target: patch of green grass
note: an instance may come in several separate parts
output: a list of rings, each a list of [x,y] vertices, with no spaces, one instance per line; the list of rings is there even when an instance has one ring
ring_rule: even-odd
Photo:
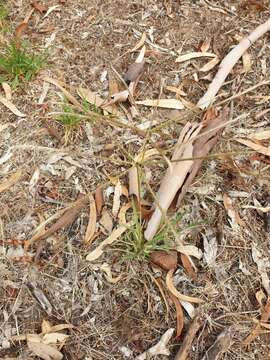
[[[0,25],[5,19],[6,21],[6,19],[8,15],[8,10],[5,5],[0,4]]]
[[[13,88],[17,87],[21,82],[30,81],[44,65],[47,56],[38,55],[29,50],[24,46],[18,49],[16,47],[14,43],[6,48],[4,53],[0,55],[0,82],[6,81],[10,82]]]
[[[132,221],[133,225],[129,228],[123,238],[123,243],[125,247],[124,251],[125,253],[125,258],[130,259],[143,259],[148,258],[153,251],[158,250],[162,250],[169,251],[174,246],[172,241],[173,237],[173,233],[170,226],[163,226],[161,229],[151,241],[145,241],[144,236],[143,222],[141,216],[133,205],[133,210]],[[179,217],[178,215],[177,221]]]
[[[81,114],[77,113],[79,112],[74,111],[74,108],[69,103],[65,102],[62,106],[62,114],[58,116],[57,120],[62,123],[65,127],[71,128],[76,127],[82,122],[82,119]]]

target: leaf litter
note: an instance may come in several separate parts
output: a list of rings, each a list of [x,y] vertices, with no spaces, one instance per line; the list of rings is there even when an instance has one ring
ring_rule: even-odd
[[[181,254],[177,254],[178,260],[175,266],[175,256],[172,265],[165,266],[165,271],[178,269],[174,279],[176,285],[168,283],[171,290],[178,295],[193,290],[196,295],[201,291],[204,296],[207,292],[207,322],[205,322],[205,331],[196,340],[192,339],[201,356],[203,351],[207,351],[204,344],[208,333],[212,340],[208,339],[207,344],[219,335],[210,320],[216,317],[213,307],[215,291],[220,293],[220,302],[222,310],[226,314],[227,310],[235,314],[241,311],[253,311],[252,303],[248,301],[240,303],[231,300],[234,297],[237,286],[232,286],[231,278],[240,276],[253,276],[251,289],[247,292],[255,290],[254,285],[260,277],[264,284],[265,276],[260,273],[256,280],[245,257],[253,256],[258,268],[258,273],[262,270],[261,261],[266,261],[267,256],[255,256],[256,252],[248,250],[250,241],[245,232],[245,227],[251,225],[252,238],[264,238],[263,228],[261,234],[259,222],[251,216],[258,210],[252,208],[248,197],[236,202],[229,191],[238,186],[226,167],[230,155],[244,178],[246,189],[236,188],[238,193],[245,191],[248,194],[255,191],[251,179],[255,181],[254,173],[250,174],[249,158],[243,166],[243,156],[238,155],[235,149],[247,155],[235,140],[232,142],[226,140],[247,137],[251,142],[267,149],[267,132],[256,137],[249,137],[251,131],[241,132],[254,125],[252,116],[240,125],[231,122],[222,137],[220,135],[226,124],[230,122],[226,120],[249,106],[248,99],[252,99],[252,89],[232,100],[230,115],[222,108],[211,113],[208,109],[206,119],[200,119],[200,107],[196,105],[196,96],[198,98],[208,81],[212,79],[212,72],[206,75],[201,73],[212,71],[220,60],[218,58],[222,53],[224,36],[228,40],[228,33],[209,37],[209,34],[202,33],[185,41],[174,32],[172,43],[171,30],[174,31],[174,11],[179,8],[188,19],[197,5],[195,4],[188,9],[184,3],[179,4],[169,2],[165,5],[172,26],[167,26],[168,33],[160,41],[159,32],[161,24],[152,24],[152,17],[146,8],[140,15],[142,18],[138,22],[136,16],[120,20],[116,17],[111,18],[114,25],[111,34],[121,21],[134,27],[134,34],[139,34],[140,40],[133,47],[134,39],[126,46],[126,38],[122,36],[130,36],[123,31],[118,32],[117,39],[112,42],[114,48],[104,56],[101,67],[95,53],[88,61],[87,73],[83,81],[75,77],[73,65],[68,70],[66,66],[70,54],[73,54],[75,48],[69,48],[59,32],[57,40],[65,44],[65,56],[58,58],[61,69],[66,69],[65,73],[53,67],[50,69],[50,83],[58,87],[64,97],[82,113],[85,100],[108,118],[106,125],[86,123],[91,126],[93,139],[98,142],[98,149],[95,148],[91,153],[84,140],[85,137],[79,130],[74,142],[70,147],[60,145],[53,136],[49,138],[47,133],[39,131],[39,121],[33,121],[34,118],[46,117],[48,108],[58,106],[59,100],[47,85],[43,93],[41,90],[43,75],[35,84],[31,83],[24,93],[32,93],[25,103],[21,101],[20,91],[12,94],[19,108],[30,114],[25,120],[16,118],[11,114],[14,127],[1,127],[1,141],[3,135],[3,149],[9,141],[12,141],[15,132],[26,148],[19,154],[4,151],[1,159],[1,181],[9,180],[9,175],[17,171],[19,163],[25,165],[23,177],[19,180],[20,188],[25,190],[25,197],[15,194],[17,187],[10,185],[1,194],[5,200],[11,196],[10,209],[4,209],[1,214],[1,236],[7,242],[25,241],[19,239],[31,239],[33,229],[36,229],[33,237],[46,240],[46,252],[44,251],[38,265],[40,270],[40,279],[45,288],[45,284],[52,284],[52,288],[48,287],[48,299],[52,299],[50,295],[55,292],[60,298],[67,299],[69,309],[60,308],[57,300],[52,301],[53,313],[55,308],[61,318],[69,318],[71,311],[80,314],[83,326],[78,319],[78,327],[84,333],[89,330],[84,316],[94,316],[88,321],[95,325],[90,328],[93,336],[85,341],[90,344],[89,353],[83,355],[95,358],[97,349],[101,349],[101,357],[105,355],[103,343],[92,347],[92,337],[96,338],[95,329],[105,340],[109,331],[112,339],[116,336],[120,342],[119,330],[115,333],[114,323],[107,322],[106,314],[107,304],[110,304],[109,309],[113,314],[127,316],[127,321],[132,329],[131,333],[140,327],[142,333],[130,346],[135,357],[139,353],[146,357],[152,353],[145,350],[167,329],[164,321],[158,327],[150,319],[157,319],[156,314],[163,320],[162,305],[159,291],[157,296],[144,277],[146,264],[141,262],[138,267],[136,262],[118,262],[120,256],[114,248],[113,251],[108,246],[118,240],[121,248],[123,241],[122,235],[131,224],[130,219],[133,211],[130,198],[126,194],[121,198],[124,201],[121,208],[120,197],[124,193],[119,187],[118,195],[102,197],[112,173],[114,178],[121,179],[121,184],[126,184],[126,177],[122,174],[131,173],[129,192],[141,205],[136,208],[140,215],[146,205],[148,210],[152,203],[155,202],[147,217],[142,215],[142,230],[147,229],[152,215],[160,205],[154,194],[165,166],[171,171],[179,163],[193,162],[181,186],[179,181],[173,201],[177,200],[177,207],[184,211],[184,221],[191,222],[209,216],[209,224],[203,226],[216,228],[217,218],[211,222],[217,214],[217,207],[225,220],[226,215],[231,223],[237,218],[236,212],[246,223],[241,225],[236,239],[232,237],[231,227],[226,228],[226,243],[217,233],[212,242],[212,237],[204,241],[204,227],[187,230],[185,237],[174,234],[173,250]],[[74,346],[74,340],[78,335],[67,338],[67,334],[57,334],[57,329],[42,339],[42,344],[54,347],[59,353],[50,353],[53,350],[43,347],[40,355],[34,344],[31,351],[41,358],[74,357],[74,349],[88,352],[88,346],[81,350],[79,344],[80,340]],[[262,60],[262,72],[264,67],[265,49],[257,48],[255,43],[251,52],[244,52],[242,56],[243,63],[230,75],[233,82],[244,70],[250,78],[243,77],[240,84],[226,83],[218,95],[226,101],[232,84],[232,94],[236,87],[249,86],[249,81],[256,83],[259,66],[255,69],[252,61],[255,51],[260,50],[260,56],[257,57]],[[130,50],[125,53],[131,57],[140,49],[141,61],[130,65],[128,68],[125,63],[114,62],[117,69],[129,69],[121,76],[129,87],[129,82],[135,83],[127,90],[119,77],[118,87],[108,95],[106,87],[111,73],[106,63],[110,55],[125,47]],[[76,1],[74,4],[61,3],[50,8],[45,4],[46,9],[35,6],[34,27],[38,25],[38,21],[52,21],[55,30],[61,21],[61,29],[65,29],[67,12],[71,9],[75,20],[81,16],[81,9],[78,12]],[[63,153],[68,152],[61,157],[62,160],[72,152],[72,159],[76,163],[77,173],[71,172],[67,177],[66,167],[62,167],[62,162],[58,161],[50,165],[54,167],[54,174],[43,167],[42,160],[39,157],[39,148],[43,147],[52,150],[60,146]],[[186,138],[179,148],[193,147],[189,158],[181,157],[169,160],[181,125],[184,127],[189,121],[191,128],[195,124],[194,130],[201,127],[194,139]],[[223,260],[225,269],[227,265],[232,273],[231,278],[226,279],[226,302],[220,289],[220,285],[213,278],[209,279],[206,268],[216,267],[217,247],[223,250],[218,254],[219,266]],[[184,319],[179,306],[179,302],[191,318],[196,319],[197,309],[189,302],[177,299],[175,303],[177,336],[178,337],[183,326],[183,319],[188,333],[193,324]],[[209,53],[211,60],[203,66],[204,59],[188,54],[188,62],[179,62],[176,68],[175,59],[183,50],[176,53],[174,43],[182,43],[186,53],[192,48],[198,49],[201,53]],[[165,104],[175,100],[182,103],[181,109],[172,107],[172,110],[180,110],[175,121],[170,118],[172,113],[155,105],[158,98],[165,100]],[[146,128],[146,137],[143,140],[129,132],[129,126],[138,120],[151,124]],[[86,284],[88,275],[90,278],[94,274],[100,277],[95,288],[95,303],[92,300],[89,308],[88,290],[84,288],[84,279]],[[200,4],[199,10],[208,9],[210,19],[212,15],[226,14],[230,19],[231,13],[226,11],[219,3],[217,7],[208,4]],[[87,193],[84,206],[72,211],[73,204],[64,208],[70,198],[76,198],[80,193]],[[88,20],[98,36],[103,20],[98,19],[99,14],[94,7]],[[202,182],[211,183],[211,189],[206,196],[193,193],[193,187],[190,186],[194,182],[196,186]],[[123,95],[124,104],[112,104],[113,112],[110,113],[104,99],[112,95],[116,98]],[[103,276],[89,264],[86,265],[83,262],[87,253],[99,263],[103,254],[101,265],[96,265],[105,275]],[[152,109],[139,107],[140,113],[131,108],[135,108],[136,101],[154,98]],[[260,164],[255,164],[261,178],[256,178],[257,189],[268,184],[265,175],[266,170],[261,171]],[[78,100],[74,85],[71,87],[59,80],[65,77],[70,84],[77,84],[79,91],[82,88],[88,90],[88,83],[93,91],[86,91]],[[169,223],[172,209],[169,207],[162,212],[157,230],[164,219],[166,224]],[[236,273],[230,261],[240,264],[239,257],[241,252],[241,263],[248,272]],[[109,120],[121,116],[121,122],[128,124],[126,127],[111,126]],[[134,160],[141,151],[144,154],[150,149],[154,155],[149,157],[146,163],[145,158]],[[164,99],[163,89],[176,93],[176,99]],[[20,215],[17,222],[9,224],[14,207]],[[117,293],[117,307],[112,300],[107,303],[107,296],[111,296],[111,289]],[[52,43],[49,51],[52,51],[53,57],[59,55],[57,42]],[[35,97],[32,85],[39,87],[38,93],[42,95],[39,105]],[[253,110],[255,116],[262,109],[260,104],[255,101]],[[147,315],[145,314],[140,305],[145,298],[148,306]],[[191,85],[181,85],[182,75],[186,80],[195,79]],[[267,315],[258,320],[267,330]],[[218,142],[216,149],[222,153],[212,155],[209,153],[212,148]],[[58,241],[57,230],[65,230],[61,234],[66,242]],[[86,72],[81,69],[80,57],[75,67],[79,70],[78,74]],[[140,315],[144,318],[147,316],[149,327],[140,322]],[[95,237],[95,245],[85,246],[83,239],[89,239],[89,245]],[[225,201],[227,208],[222,204],[222,194],[228,194]],[[89,34],[81,32],[82,44]],[[98,81],[95,80],[94,67],[98,68]],[[165,73],[165,84],[160,81],[160,74]],[[233,343],[233,352],[225,355],[230,357],[238,347]],[[121,281],[113,282],[119,278],[115,274],[124,274]],[[130,321],[129,308],[134,308],[134,313]],[[204,263],[202,262],[202,242],[204,242]],[[99,188],[89,201],[89,193]],[[148,121],[148,114],[151,113],[156,118]],[[69,339],[63,348],[58,343]],[[143,175],[143,187],[137,175]],[[261,87],[263,102],[267,97]],[[260,206],[267,214],[267,204]],[[143,31],[136,31],[138,25],[140,28],[143,21]],[[60,133],[64,129],[52,124]],[[245,292],[246,281],[240,282]],[[155,4],[161,12],[163,4]],[[26,298],[25,304],[20,305],[23,309],[28,306]],[[161,262],[163,265],[168,254],[165,254]],[[87,39],[88,51],[93,51]],[[102,74],[102,89],[100,89],[100,74]],[[182,220],[177,223],[177,229],[182,226]],[[178,282],[180,270],[183,282]],[[168,289],[164,293],[170,302]],[[236,315],[233,321],[243,321]],[[5,99],[11,100],[7,90]],[[27,135],[24,132],[26,128],[31,129]],[[45,294],[39,285],[34,286]],[[74,220],[83,212],[83,215],[75,222]],[[72,296],[67,294],[72,286]],[[260,132],[266,125],[259,125]],[[40,18],[48,10],[46,18]],[[24,25],[19,37],[23,37]],[[193,113],[187,117],[187,109]],[[140,280],[146,283],[140,288]],[[266,300],[262,297],[262,309]],[[43,330],[51,327],[43,324]],[[98,257],[92,255],[97,249]],[[234,251],[245,247],[245,251]],[[53,11],[56,11],[53,18],[50,16]],[[157,71],[152,71],[152,67],[156,66]],[[28,340],[35,343],[34,337]],[[104,21],[107,16],[103,10]],[[53,286],[58,283],[57,291]],[[239,26],[245,32],[245,26]],[[102,44],[103,34],[99,38]],[[97,97],[101,103],[97,106]],[[132,299],[137,304],[133,307]],[[20,329],[23,327],[19,318]],[[108,329],[101,325],[101,320]],[[195,21],[193,27],[198,29]],[[69,30],[73,33],[76,27]],[[104,236],[108,237],[103,244]],[[156,44],[160,42],[164,48]],[[180,98],[188,96],[188,100]],[[92,73],[90,82],[88,76]],[[128,145],[123,146],[128,139]],[[42,6],[43,3],[34,2]],[[199,39],[206,39],[203,43]],[[84,96],[87,92],[88,100]],[[50,115],[50,122],[54,120]],[[170,197],[169,185],[167,188]],[[191,347],[187,350],[192,353]],[[234,307],[235,302],[239,307]],[[236,30],[232,30],[232,36]],[[40,169],[40,173],[34,171]],[[98,306],[102,305],[98,312]]]

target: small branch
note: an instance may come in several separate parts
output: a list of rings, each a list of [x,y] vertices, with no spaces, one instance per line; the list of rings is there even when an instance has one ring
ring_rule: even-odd
[[[197,106],[201,108],[201,109],[205,109],[209,107],[213,102],[216,95],[234,66],[248,48],[257,40],[268,31],[270,31],[270,17],[265,23],[259,26],[230,51],[221,63],[218,71],[215,77],[209,86],[207,91],[203,97],[198,101]]]
[[[201,316],[199,315],[197,315],[193,320],[183,341],[182,345],[175,358],[175,360],[186,360],[189,354],[190,348],[191,350],[192,343],[197,333],[201,326],[203,321]]]

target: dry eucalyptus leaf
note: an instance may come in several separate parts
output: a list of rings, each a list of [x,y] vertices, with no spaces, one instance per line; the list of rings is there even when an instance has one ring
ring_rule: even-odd
[[[90,205],[89,212],[89,219],[88,223],[84,240],[84,243],[89,245],[90,244],[92,243],[94,235],[95,235],[96,228],[97,218],[96,206],[94,198],[92,194],[89,194],[89,201]]]
[[[245,225],[244,224],[235,208],[234,208],[232,199],[226,194],[224,194],[223,197],[224,206],[227,211],[229,217],[231,226],[233,229],[237,229],[239,224],[241,226]]]
[[[134,52],[136,51],[144,45],[146,38],[146,33],[144,32],[141,37],[141,38],[137,44],[130,50],[130,52]]]
[[[204,53],[208,51],[210,47],[211,43],[211,38],[208,38],[204,40],[200,47],[200,51]]]
[[[16,106],[10,101],[8,99],[1,96],[0,97],[0,102],[6,107],[14,114],[19,117],[26,117],[26,114],[24,114],[18,110]]]
[[[183,104],[180,100],[174,99],[148,99],[146,100],[140,101],[136,101],[137,106],[138,105],[142,105],[150,107],[158,107],[163,108],[176,109],[181,110],[185,108]]]
[[[106,246],[111,244],[117,240],[128,228],[132,223],[129,223],[125,225],[121,225],[114,230],[108,238],[102,241],[100,245],[95,248],[95,250],[94,250],[87,255],[86,260],[91,262],[97,260],[103,253]]]
[[[203,72],[207,72],[211,70],[219,63],[220,59],[217,57],[214,58],[200,68],[199,71]]]
[[[208,52],[192,52],[194,53],[190,53],[183,55],[179,56],[175,61],[179,63],[187,61],[192,59],[204,57],[211,57],[215,58],[216,56],[215,54]]]
[[[259,153],[264,154],[262,155],[270,156],[270,147],[266,147],[262,145],[260,145],[250,140],[242,139],[234,139],[238,142],[249,147],[250,148],[258,152]]]
[[[248,137],[252,140],[263,140],[270,139],[270,130],[264,130],[266,131],[257,132],[249,135]]]
[[[203,300],[198,298],[185,295],[181,294],[175,287],[173,283],[173,274],[174,270],[169,270],[166,277],[166,284],[169,291],[177,298],[182,301],[185,301],[193,303],[202,303],[203,301]]]
[[[97,214],[100,215],[104,204],[104,197],[103,190],[103,186],[98,186],[95,192],[95,199]]]
[[[243,54],[242,58],[243,64],[243,72],[246,73],[250,71],[252,67],[251,55],[247,51]]]
[[[12,90],[9,84],[5,82],[2,82],[2,86],[5,93],[5,96],[8,101],[11,101],[12,97]]]
[[[107,234],[111,234],[111,233],[113,229],[113,220],[109,213],[106,209],[103,209],[100,221],[99,222],[100,225],[106,230]]]
[[[171,270],[175,270],[177,266],[177,252],[175,251],[170,251],[168,252],[160,250],[159,250],[152,252],[150,256],[150,259],[152,263],[167,271]]]
[[[114,190],[114,195],[113,202],[112,213],[114,217],[116,217],[119,211],[120,207],[120,199],[122,192],[122,188],[120,180],[118,180]]]

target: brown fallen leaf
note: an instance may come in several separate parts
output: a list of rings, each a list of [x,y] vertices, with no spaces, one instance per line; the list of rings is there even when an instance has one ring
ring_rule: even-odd
[[[41,14],[43,14],[47,12],[48,8],[48,7],[43,4],[36,1],[32,1],[31,6],[37,11]]]
[[[1,96],[0,97],[0,102],[6,107],[14,114],[19,117],[26,117],[26,115],[20,112],[14,104],[6,98],[5,98]]]
[[[29,282],[27,285],[27,287],[29,290],[31,294],[36,300],[43,310],[49,315],[51,315],[53,309],[51,304],[44,292],[40,289],[33,285]]]
[[[270,147],[266,147],[262,145],[260,145],[250,140],[242,139],[236,139],[234,140],[242,144],[247,146],[252,149],[264,155],[269,156],[270,156]]]
[[[93,239],[96,229],[97,215],[96,206],[94,198],[92,194],[90,194],[89,197],[90,208],[89,211],[89,219],[87,228],[85,236],[84,241],[85,244],[89,245],[92,243]]]
[[[80,194],[77,199],[71,207],[69,207],[57,221],[43,233],[40,234],[40,235],[29,240],[29,242],[30,246],[33,242],[44,240],[55,233],[57,231],[64,228],[70,224],[73,223],[76,218],[81,210],[87,203],[89,201],[87,195]]]
[[[22,35],[26,30],[28,26],[28,23],[23,22],[21,23],[16,27],[15,34],[15,40],[16,48],[19,49],[21,45],[21,39]]]
[[[150,261],[154,264],[167,271],[171,270],[175,270],[177,266],[177,252],[175,251],[168,251],[168,252],[160,250],[156,250],[158,251],[153,251],[150,256]]]
[[[5,191],[17,183],[21,178],[23,173],[22,174],[22,170],[18,170],[18,171],[12,174],[8,179],[4,180],[0,183],[0,193],[4,192]]]
[[[166,277],[166,284],[168,289],[177,299],[188,302],[195,303],[199,303],[197,304],[204,302],[203,300],[196,297],[193,297],[182,294],[176,289],[173,283],[173,276],[174,270],[169,270]]]
[[[169,292],[169,294],[175,306],[176,310],[176,317],[177,323],[176,334],[176,338],[179,339],[182,333],[184,326],[184,315],[181,304],[178,298],[173,295],[173,294]]]
[[[196,280],[197,276],[197,275],[190,261],[188,256],[186,254],[182,254],[182,252],[180,255],[182,264],[188,275],[194,280]]]
[[[97,214],[100,215],[103,207],[104,205],[104,201],[103,186],[98,186],[95,192],[95,199]]]
[[[262,0],[242,0],[241,5],[240,3],[240,8],[247,10],[252,11],[260,12],[266,10],[267,8],[264,4]]]

